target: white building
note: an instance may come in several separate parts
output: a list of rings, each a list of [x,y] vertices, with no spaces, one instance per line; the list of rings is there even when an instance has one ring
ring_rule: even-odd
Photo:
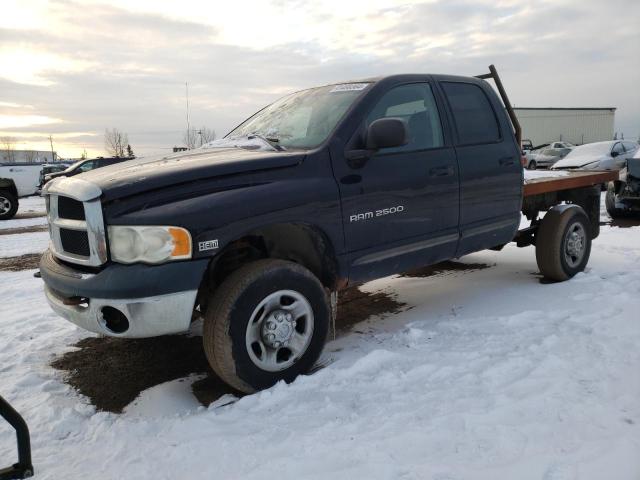
[[[57,160],[57,156],[56,152],[47,151],[25,150],[4,150],[0,149],[0,163],[50,163]]]
[[[612,140],[614,135],[614,120],[616,107],[604,108],[527,108],[519,107],[514,109],[523,131],[522,139],[530,139],[534,146],[560,140],[569,142],[577,145],[599,141]]]

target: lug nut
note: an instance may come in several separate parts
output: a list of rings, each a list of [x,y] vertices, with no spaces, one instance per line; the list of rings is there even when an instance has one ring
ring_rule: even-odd
[[[275,340],[275,335],[273,333],[269,333],[271,334],[268,334],[267,339],[271,341]]]
[[[269,322],[268,327],[269,330],[274,330],[276,329],[276,325],[272,322]]]
[[[281,346],[281,343],[279,341],[275,341],[277,342],[274,342],[274,346],[277,348]]]

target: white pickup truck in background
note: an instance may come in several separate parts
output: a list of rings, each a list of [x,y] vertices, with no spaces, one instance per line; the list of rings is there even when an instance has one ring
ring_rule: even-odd
[[[44,164],[9,163],[11,164],[0,164],[0,220],[4,220],[12,218],[16,213],[18,208],[19,198],[36,194],[40,184],[40,174]]]

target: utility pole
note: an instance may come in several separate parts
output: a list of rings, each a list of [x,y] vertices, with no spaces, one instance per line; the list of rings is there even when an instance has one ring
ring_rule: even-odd
[[[50,144],[51,148],[52,158],[52,163],[55,162],[55,155],[53,147],[52,139],[52,135],[49,135]]]
[[[200,146],[204,145],[203,144],[203,137],[202,139],[203,132],[201,128],[200,130],[196,131],[197,135],[198,133],[200,137]]]

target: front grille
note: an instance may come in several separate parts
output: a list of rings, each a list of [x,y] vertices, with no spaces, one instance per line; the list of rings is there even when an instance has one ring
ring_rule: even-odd
[[[97,267],[107,262],[107,253],[105,229],[100,198],[100,189],[86,182],[76,181],[72,179],[67,179],[58,185],[53,184],[46,193],[49,225],[51,240],[50,248],[54,256],[63,261],[88,267]],[[72,194],[73,198],[66,194]]]
[[[86,231],[60,228],[59,234],[63,250],[68,253],[81,256],[88,257],[90,256],[90,250],[88,234]]]
[[[85,214],[84,207],[83,203],[73,199],[67,197],[60,196],[58,199],[58,218],[77,220],[85,220]]]

